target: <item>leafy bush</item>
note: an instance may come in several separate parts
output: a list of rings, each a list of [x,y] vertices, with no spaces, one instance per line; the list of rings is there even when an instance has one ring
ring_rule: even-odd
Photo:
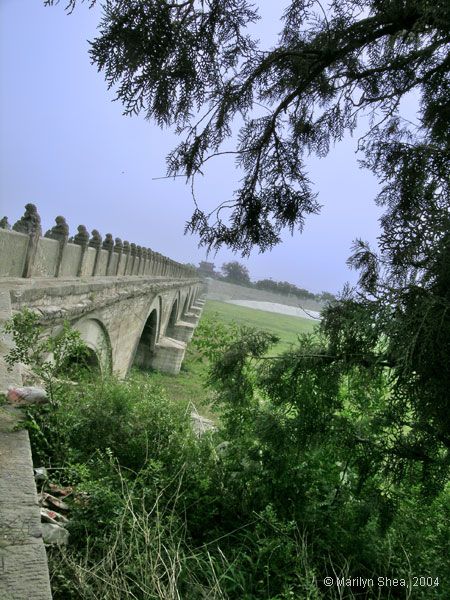
[[[50,558],[54,600],[91,599],[119,600],[123,598],[272,600],[392,597],[393,588],[324,587],[323,577],[403,578],[408,581],[415,576],[439,578],[440,586],[413,588],[413,597],[443,600],[449,592],[445,579],[449,544],[450,489],[445,487],[433,496],[426,494],[414,466],[403,477],[389,469],[389,423],[379,417],[389,400],[390,378],[387,374],[346,367],[331,359],[320,336],[302,336],[297,349],[269,360],[266,352],[276,340],[273,335],[247,328],[227,328],[208,320],[200,327],[196,345],[209,362],[209,385],[214,389],[220,412],[219,431],[196,437],[191,429],[189,405],[169,399],[162,387],[140,372],[121,382],[111,377],[62,383],[55,387],[52,405],[27,408],[34,460],[51,468],[53,480],[74,486],[70,520],[71,543],[66,550],[51,549]]]
[[[216,389],[224,435],[230,441],[223,462],[227,474],[224,478],[224,495],[242,522],[270,509],[279,531],[293,523],[302,536],[314,541],[308,548],[311,568],[318,576],[318,582],[329,573],[350,573],[352,577],[404,577],[407,581],[421,573],[440,578],[440,587],[412,591],[421,597],[445,597],[448,590],[444,577],[445,563],[442,559],[448,551],[449,488],[445,487],[431,495],[424,484],[420,466],[411,459],[408,471],[399,474],[390,464],[391,439],[399,425],[395,420],[387,418],[392,380],[388,371],[363,369],[340,362],[330,355],[325,339],[315,336],[302,336],[297,348],[275,359],[267,359],[267,349],[273,341],[269,335],[243,328],[240,336],[224,347],[222,355],[212,362],[209,380]],[[271,591],[279,594],[295,569],[283,554],[278,564],[274,550],[269,569],[271,576]],[[273,534],[267,533],[263,542],[271,546]],[[293,543],[293,535],[287,535],[284,546]],[[380,588],[381,597],[388,596],[391,590]],[[296,593],[300,598],[306,592],[296,587]],[[254,597],[265,597],[260,590]],[[369,589],[358,592],[370,595]]]
[[[16,364],[20,363],[29,367],[39,379],[43,381],[52,403],[55,389],[55,379],[59,374],[70,371],[70,361],[76,361],[83,367],[87,353],[87,349],[80,336],[79,332],[71,328],[66,321],[57,334],[50,336],[45,336],[37,314],[25,308],[24,310],[15,314],[3,327],[4,331],[11,334],[15,345],[4,358],[9,368]]]

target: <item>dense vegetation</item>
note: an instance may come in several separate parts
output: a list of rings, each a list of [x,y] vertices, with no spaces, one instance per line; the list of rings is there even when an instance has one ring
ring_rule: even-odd
[[[201,332],[206,339],[215,335],[218,325],[217,321],[229,327],[233,327],[233,324],[264,330],[276,336],[279,340],[270,350],[270,355],[279,354],[287,350],[298,342],[299,335],[312,332],[317,324],[317,320],[285,315],[212,300],[208,300],[205,306]],[[209,333],[205,328],[209,322],[211,329]]]
[[[349,264],[361,272],[357,290],[345,290],[338,301],[325,309],[319,334],[301,337],[297,348],[270,360],[267,355],[275,336],[251,330],[213,332],[201,345],[210,362],[209,385],[214,389],[220,413],[219,432],[194,441],[187,422],[158,392],[141,382],[90,384],[56,401],[62,407],[52,413],[61,432],[60,447],[73,449],[62,459],[64,469],[75,468],[80,480],[94,489],[94,496],[79,513],[78,522],[97,532],[86,557],[86,531],[74,521],[74,546],[69,563],[81,590],[80,573],[104,590],[105,581],[115,581],[116,597],[213,598],[310,598],[350,596],[448,598],[445,560],[448,555],[450,432],[450,296],[449,83],[450,4],[441,0],[338,0],[324,10],[319,2],[290,0],[276,47],[265,51],[244,29],[258,17],[247,0],[164,1],[144,0],[107,0],[97,39],[92,42],[91,56],[130,114],[142,111],[162,125],[175,124],[186,137],[168,159],[169,175],[182,174],[192,179],[234,139],[237,164],[243,175],[240,188],[210,216],[197,208],[188,227],[211,249],[224,245],[247,254],[255,245],[264,251],[280,241],[282,228],[302,228],[306,216],[319,208],[306,172],[305,157],[311,153],[322,156],[347,133],[354,131],[361,116],[368,113],[367,132],[359,141],[363,164],[379,178],[381,189],[376,201],[383,209],[378,254],[362,240],[356,241]],[[325,575],[354,577],[439,578],[440,586],[326,589]],[[82,405],[97,395],[103,399],[93,421]],[[415,115],[405,115],[403,109],[406,96],[417,101]],[[144,456],[132,440],[148,441]],[[233,124],[240,120],[240,134],[233,139]],[[110,426],[98,432],[99,419]],[[34,436],[35,451],[40,452],[38,434]],[[151,562],[146,570],[137,555]]]
[[[205,162],[222,152],[223,144],[232,140],[233,124],[241,118],[235,151],[237,164],[243,173],[240,189],[211,216],[197,208],[189,226],[210,249],[225,245],[246,255],[254,246],[264,250],[279,242],[282,228],[302,227],[306,216],[319,208],[306,173],[305,156],[310,153],[322,156],[347,133],[354,131],[362,114],[370,116],[367,132],[358,142],[363,164],[377,176],[382,188],[376,200],[383,209],[378,254],[362,240],[356,240],[349,264],[361,273],[357,290],[345,290],[339,301],[323,312],[323,343],[314,363],[306,363],[318,382],[331,366],[342,378],[356,371],[369,381],[388,380],[385,403],[375,408],[370,421],[373,434],[366,442],[366,469],[372,474],[382,462],[393,477],[438,493],[449,475],[450,455],[449,389],[450,385],[450,232],[449,146],[450,10],[448,2],[420,0],[333,0],[325,12],[321,4],[307,0],[291,0],[285,11],[276,47],[264,51],[245,28],[257,19],[257,9],[246,0],[215,0],[176,2],[145,0],[105,1],[98,37],[92,42],[91,56],[130,114],[142,112],[162,125],[175,124],[187,136],[169,158],[169,174],[185,174],[189,179],[202,172]],[[408,95],[418,101],[414,116],[404,114],[404,101]]]
[[[336,299],[334,295],[328,292],[323,292],[319,294],[315,294],[303,288],[300,288],[294,284],[284,281],[275,281],[271,279],[263,279],[255,282],[254,286],[258,289],[269,291],[284,295],[292,295],[297,297],[300,299],[309,299],[316,300],[320,302],[326,302],[335,301]]]
[[[181,397],[171,398],[149,373],[135,372],[123,383],[108,377],[82,377],[76,386],[57,378],[52,387],[52,404],[28,409],[28,424],[36,464],[48,466],[53,481],[74,486],[71,502],[70,547],[49,553],[55,600],[144,598],[221,599],[266,599],[270,600],[373,597],[447,598],[450,591],[446,580],[449,543],[450,489],[444,486],[430,494],[413,471],[406,477],[392,472],[382,445],[390,433],[379,415],[389,403],[391,382],[385,372],[376,378],[353,365],[344,375],[332,360],[324,361],[324,347],[320,332],[302,336],[296,349],[267,361],[268,350],[278,339],[272,334],[207,318],[199,327],[194,341],[195,361],[202,360],[216,410],[217,430],[197,438],[191,430],[189,405]],[[374,585],[324,586],[324,577],[374,579]],[[15,327],[23,332],[15,340],[26,348],[30,319],[17,319]],[[378,577],[403,579],[408,588],[379,584]],[[82,350],[77,339],[69,338],[66,357]],[[426,586],[414,577],[428,577]]]
[[[221,268],[223,275],[224,279],[232,283],[243,285],[251,285],[250,276],[249,270],[242,264],[237,261],[231,261],[223,264]]]

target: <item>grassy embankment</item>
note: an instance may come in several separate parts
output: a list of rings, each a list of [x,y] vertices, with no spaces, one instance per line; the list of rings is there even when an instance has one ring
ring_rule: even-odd
[[[296,343],[298,335],[302,333],[312,332],[316,325],[315,321],[292,316],[279,314],[240,306],[223,302],[208,300],[205,305],[203,316],[215,318],[226,324],[236,323],[237,325],[251,327],[268,331],[278,336],[280,340],[278,344],[271,349],[270,354],[279,354],[288,349],[291,345]],[[190,402],[205,416],[211,415],[209,408],[210,402],[209,392],[205,388],[203,384],[207,366],[193,346],[189,344],[180,374],[176,376],[160,373],[154,373],[150,375],[152,381],[161,385],[167,392],[169,398],[188,403]]]
[[[276,335],[280,340],[278,344],[271,349],[271,354],[279,354],[289,349],[291,345],[296,343],[299,334],[312,332],[318,322],[309,319],[287,315],[284,315],[222,302],[218,301],[208,300],[205,306],[204,312],[205,316],[211,316],[216,315],[219,320],[226,324],[234,322],[240,325],[268,331]]]

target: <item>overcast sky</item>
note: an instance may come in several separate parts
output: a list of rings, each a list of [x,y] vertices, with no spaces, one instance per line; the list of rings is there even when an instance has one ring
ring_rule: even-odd
[[[63,12],[64,0],[54,8],[45,8],[42,0],[0,0],[0,216],[7,215],[11,224],[20,217],[27,202],[36,203],[42,219],[44,231],[52,226],[57,215],[65,216],[73,233],[79,224],[146,246],[182,262],[197,263],[205,258],[205,249],[199,249],[197,237],[183,235],[184,226],[193,209],[189,188],[182,180],[154,179],[165,175],[165,157],[178,140],[170,130],[162,131],[142,117],[123,117],[121,104],[112,101],[115,93],[107,90],[103,77],[89,61],[87,40],[95,37],[98,13],[82,5],[69,17]],[[349,138],[334,148],[326,159],[309,161],[309,173],[316,186],[323,209],[320,215],[309,218],[303,234],[284,235],[284,242],[270,253],[260,254],[256,251],[246,261],[226,250],[208,258],[218,267],[226,261],[237,259],[246,264],[253,279],[269,278],[288,281],[316,292],[324,290],[338,292],[346,281],[354,282],[356,277],[346,266],[352,240],[359,236],[374,243],[378,234],[379,209],[373,204],[378,185],[369,172],[359,169],[355,154],[356,140]],[[238,179],[232,161],[218,158],[197,188],[201,206],[211,209],[230,195]],[[275,41],[281,10],[279,1],[259,0],[263,20],[255,27],[266,48]]]

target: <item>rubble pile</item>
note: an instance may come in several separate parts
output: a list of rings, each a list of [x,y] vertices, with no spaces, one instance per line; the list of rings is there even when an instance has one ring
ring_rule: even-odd
[[[70,505],[64,500],[73,494],[73,489],[71,486],[63,487],[53,483],[49,483],[47,471],[44,467],[34,469],[35,479],[39,489],[38,494],[38,498],[40,507],[41,523],[44,544],[67,544],[69,539],[69,532],[66,527],[69,522],[68,514],[70,510]]]

